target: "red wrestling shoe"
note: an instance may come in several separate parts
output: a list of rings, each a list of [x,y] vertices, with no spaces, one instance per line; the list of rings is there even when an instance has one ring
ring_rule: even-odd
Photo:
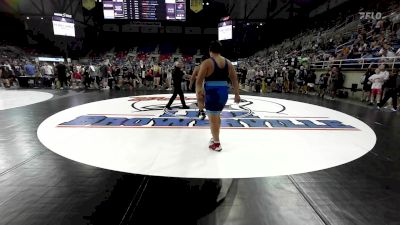
[[[223,149],[222,148],[220,143],[216,143],[214,142],[209,145],[209,149],[215,151],[219,152]]]

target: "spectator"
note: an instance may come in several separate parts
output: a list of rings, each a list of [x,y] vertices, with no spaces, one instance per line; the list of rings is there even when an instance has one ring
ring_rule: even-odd
[[[171,87],[172,81],[172,69],[169,68],[167,71],[167,79],[166,77],[167,90],[172,90],[172,85]]]
[[[10,88],[11,85],[10,82],[12,78],[12,72],[8,66],[4,63],[0,63],[0,79],[1,79],[3,84],[5,88]]]
[[[306,94],[311,93],[309,92],[314,92],[315,85],[316,79],[316,75],[314,70],[311,70],[309,74],[308,73],[306,81],[307,83],[307,87]]]
[[[382,91],[382,87],[384,83],[388,78],[388,75],[386,70],[385,69],[385,65],[381,65],[378,69],[375,70],[375,74],[370,77],[369,80],[372,84],[371,89],[372,90],[371,93],[370,105],[373,105],[374,101],[374,97],[379,105],[381,99]]]
[[[333,67],[331,70],[330,78],[328,82],[329,89],[331,100],[335,100],[335,99],[339,85],[339,71],[337,67]]]
[[[319,85],[319,90],[318,97],[324,98],[327,89],[331,71],[329,71],[326,73],[321,75],[318,83]]]
[[[82,80],[82,76],[80,70],[81,72],[81,68],[75,68],[75,69],[72,75],[72,85],[71,85],[73,89],[75,89],[79,88]]]
[[[371,94],[371,90],[372,82],[368,79],[375,73],[373,68],[371,64],[368,68],[368,69],[362,78],[361,81],[362,87],[363,85],[362,92],[361,100],[363,103],[364,99],[367,103],[368,102],[370,101]]]
[[[59,84],[57,84],[57,88],[60,88],[62,90],[68,87],[67,80],[67,66],[62,63],[58,63],[56,66],[57,77],[58,79]]]
[[[86,66],[85,68],[84,66],[83,78],[82,76],[83,80],[83,84],[85,88],[85,89],[89,89],[92,81],[91,79],[90,72],[90,66]]]
[[[397,56],[395,54],[392,50],[388,43],[384,43],[383,48],[379,51],[379,55],[383,58],[382,61],[389,61],[392,59],[385,59],[388,58]]]
[[[41,67],[43,75],[42,77],[43,85],[46,87],[50,87],[52,82],[51,82],[53,78],[54,74],[54,71],[52,66],[51,66],[47,63],[46,62],[42,68]]]
[[[36,76],[36,68],[33,63],[29,62],[24,66],[24,71],[26,75],[32,77]]]
[[[160,88],[161,74],[161,69],[160,64],[155,64],[153,67],[154,80],[154,83],[153,84],[155,89],[159,89]]]
[[[298,72],[297,77],[298,93],[306,93],[307,86],[306,82],[307,76],[307,72],[304,67],[305,66],[300,66],[300,70]]]
[[[399,72],[397,68],[395,68],[390,75],[385,83],[385,87],[387,90],[383,99],[382,102],[378,103],[377,105],[378,109],[379,109],[385,105],[387,101],[391,98],[392,100],[392,111],[397,111],[397,96],[399,92],[399,88],[400,84],[397,84],[398,76],[399,76]]]
[[[290,67],[288,73],[289,88],[289,92],[293,92],[295,83],[294,80],[295,82],[296,70],[292,67]]]

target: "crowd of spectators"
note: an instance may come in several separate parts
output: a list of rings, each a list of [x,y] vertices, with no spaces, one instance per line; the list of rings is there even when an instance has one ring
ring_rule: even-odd
[[[383,14],[381,19],[360,19],[359,14],[354,15],[344,23],[331,28],[310,30],[260,52],[249,58],[241,59],[238,70],[242,88],[259,93],[277,92],[313,94],[330,99],[337,97],[347,97],[348,93],[343,86],[346,77],[343,71],[347,68],[366,70],[369,66],[367,74],[363,76],[358,85],[363,88],[363,95],[361,99],[371,105],[375,103],[380,106],[385,97],[397,93],[400,82],[397,69],[400,65],[400,4],[397,3],[390,7],[390,11]],[[324,69],[328,71],[319,76],[315,74],[315,68]],[[395,87],[393,91],[389,91],[389,95],[385,95],[385,86]],[[393,109],[398,108],[393,100]]]
[[[363,90],[362,100],[371,104],[375,101],[379,105],[385,97],[382,87],[394,73],[397,77],[397,70],[391,70],[400,66],[400,4],[395,4],[380,18],[360,18],[358,14],[346,18],[345,22],[330,28],[311,29],[281,43],[259,52],[250,58],[239,60],[237,69],[242,88],[260,93],[277,92],[312,94],[333,99],[337,96],[346,98],[347,92],[342,90],[345,78],[342,67],[365,64],[369,68],[365,75],[360,82]],[[20,86],[25,87],[44,87],[58,89],[70,88],[77,89],[136,89],[140,88],[160,90],[171,90],[172,84],[172,73],[176,59],[184,63],[184,79],[181,85],[184,91],[190,89],[189,84],[190,76],[196,64],[193,58],[151,57],[145,53],[133,53],[129,51],[122,53],[109,54],[90,59],[84,63],[61,63],[39,62],[27,57],[23,58],[10,55],[4,57],[0,48],[0,77],[4,87]],[[318,77],[312,66],[322,62],[327,72]],[[336,62],[342,60],[340,67]]]
[[[162,90],[171,90],[172,86],[172,72],[174,68],[174,61],[177,60],[184,62],[184,59],[172,59],[161,61],[146,58],[138,59],[133,59],[126,56],[124,61],[117,57],[107,58],[104,57],[100,60],[91,60],[89,63],[39,62],[30,59],[6,61],[0,62],[0,75],[2,85],[7,88],[13,87],[29,87],[44,88],[63,89],[67,88],[76,89],[118,89],[127,89],[131,90],[139,88]],[[183,90],[187,90],[189,84],[190,76],[196,63],[186,62],[183,71],[185,73],[184,80],[182,84]]]

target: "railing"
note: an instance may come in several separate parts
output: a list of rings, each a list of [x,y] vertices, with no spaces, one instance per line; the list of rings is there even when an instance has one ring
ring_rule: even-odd
[[[381,57],[369,58],[347,59],[339,60],[325,61],[321,61],[311,62],[310,64],[310,68],[313,69],[325,69],[334,66],[338,66],[339,68],[348,69],[363,69],[367,68],[372,64],[387,64],[391,69],[396,68],[400,68],[400,56],[396,56],[398,57]]]

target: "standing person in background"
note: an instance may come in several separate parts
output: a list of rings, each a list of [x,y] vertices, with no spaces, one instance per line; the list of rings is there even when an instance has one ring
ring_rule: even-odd
[[[90,87],[91,82],[90,71],[90,66],[86,66],[84,67],[83,78],[83,82],[85,89],[91,88]]]
[[[288,92],[291,93],[293,92],[294,88],[296,72],[296,70],[291,66],[288,71],[288,79],[289,85],[288,83],[289,88]]]
[[[262,79],[261,74],[260,76],[258,72],[257,75],[255,77],[255,91],[256,93],[260,93],[261,92],[262,84]]]
[[[328,83],[329,93],[330,91],[331,100],[335,100],[336,94],[339,84],[339,75],[338,68],[336,67],[332,67],[331,72],[331,74]]]
[[[100,80],[98,67],[92,64],[89,67],[89,73],[91,80],[92,83],[93,81],[93,86],[95,89],[99,89],[100,85]]]
[[[175,63],[175,67],[172,73],[173,82],[174,90],[173,94],[166,106],[167,111],[172,109],[171,106],[174,100],[176,99],[177,95],[179,95],[182,104],[182,108],[185,109],[189,109],[189,108],[186,104],[184,94],[182,90],[182,86],[181,84],[183,80],[184,72],[182,71],[183,69],[183,63],[178,61],[176,62]]]
[[[80,87],[82,80],[82,76],[81,71],[82,71],[81,67],[76,67],[74,71],[73,72],[72,77],[72,81],[71,85],[72,89],[78,89]]]
[[[300,69],[298,73],[297,83],[299,87],[298,92],[299,93],[306,94],[307,90],[307,85],[306,81],[308,74],[304,66],[300,66]]]
[[[242,71],[241,84],[244,85],[245,84],[248,71],[246,67],[244,66],[242,69]]]
[[[154,65],[152,71],[153,69],[154,82],[153,80],[154,89],[156,89],[160,88],[161,74],[161,69],[160,64],[156,64]]]
[[[120,79],[119,79],[122,73],[122,69],[121,68],[118,64],[114,64],[113,68],[112,66],[111,75],[112,73],[111,82],[110,79],[108,83],[109,85],[107,86],[110,86],[110,89],[113,89],[118,83]],[[118,85],[118,88],[120,88],[120,85]]]
[[[54,75],[54,71],[52,66],[47,63],[46,62],[42,68],[43,74],[43,86],[48,87],[52,86],[51,85],[51,81]]]
[[[146,88],[147,88],[151,87],[151,83],[153,83],[153,71],[151,67],[148,67],[147,71],[146,72],[146,80],[145,84]]]
[[[387,90],[383,99],[380,103],[377,104],[378,109],[379,109],[385,105],[387,101],[391,98],[392,100],[392,111],[397,111],[397,96],[400,91],[400,83],[396,83],[398,82],[399,71],[396,67],[389,76],[389,77],[385,84],[385,87]]]
[[[181,83],[181,89],[186,92],[188,90],[188,86],[190,78],[190,74],[189,76],[188,73],[187,74],[186,70],[183,70],[184,75]]]
[[[283,89],[284,93],[288,93],[289,91],[289,85],[288,72],[286,68],[287,67],[283,67],[281,72],[283,79]]]
[[[372,84],[369,80],[370,77],[374,74],[374,70],[372,67],[372,65],[371,64],[368,68],[368,69],[364,75],[362,81],[361,79],[361,83],[363,86],[361,100],[361,102],[365,102],[364,101],[368,102],[370,101],[371,93],[371,88]]]
[[[282,93],[283,89],[284,81],[284,76],[282,71],[278,71],[276,74],[276,91],[280,93]]]
[[[328,73],[322,74],[321,75],[319,79],[319,90],[318,97],[321,97],[323,99],[326,93],[328,85],[330,79],[330,75],[331,71],[326,72]]]
[[[377,105],[378,104],[379,104],[381,99],[382,93],[382,87],[385,81],[389,79],[389,74],[387,70],[386,71],[387,65],[385,64],[381,64],[378,69],[375,70],[375,74],[370,77],[369,80],[372,84],[371,89],[372,87],[371,96],[371,97],[369,105],[373,105],[374,97],[376,98]]]
[[[312,92],[314,92],[315,89],[316,75],[314,70],[311,70],[309,74],[307,76],[307,87],[306,94],[308,94]]]
[[[12,76],[12,72],[8,66],[3,63],[0,63],[0,80],[2,80],[2,82],[5,88],[10,88],[10,81]]]
[[[172,70],[173,69],[169,68],[167,70],[166,85],[167,83],[167,90],[172,90]]]
[[[99,74],[101,82],[100,83],[100,88],[107,89],[111,88],[107,85],[109,85],[109,78],[112,77],[111,70],[110,66],[109,66],[108,62],[104,62],[102,66],[100,68]],[[111,82],[113,81],[110,78]]]
[[[222,44],[218,41],[213,41],[210,45],[209,51],[210,53],[210,59],[205,60],[201,65],[196,84],[196,93],[198,101],[198,104],[200,111],[206,109],[209,118],[212,137],[209,144],[209,149],[215,151],[221,151],[222,149],[220,142],[220,135],[221,120],[220,115],[228,99],[228,80],[231,80],[235,96],[234,100],[236,103],[240,103],[239,86],[238,79],[232,63],[225,58],[221,56],[222,48]]]
[[[371,89],[371,96],[369,105],[373,105],[375,99],[378,105],[380,103],[382,92],[382,87],[385,81],[385,77],[381,75],[381,73],[380,66],[379,68],[375,70],[375,74],[371,76],[370,76],[369,80],[372,84]]]
[[[249,69],[249,70],[246,77],[248,85],[250,89],[249,91],[252,91],[253,90],[254,80],[256,74],[256,70],[253,68]]]
[[[34,65],[34,61],[33,63],[28,61],[26,65],[24,67],[24,71],[26,76],[34,77],[36,75],[37,69],[36,71],[36,66]]]
[[[196,65],[194,69],[193,70],[192,76],[191,76],[189,85],[190,89],[191,90],[195,92],[196,84],[196,79],[198,75],[198,71],[199,73],[201,63],[208,58],[208,57],[204,55],[201,59],[200,64]]]
[[[61,90],[65,88],[63,87],[67,88],[67,66],[62,63],[58,63],[56,66],[57,77],[59,82],[60,82],[60,88]]]

